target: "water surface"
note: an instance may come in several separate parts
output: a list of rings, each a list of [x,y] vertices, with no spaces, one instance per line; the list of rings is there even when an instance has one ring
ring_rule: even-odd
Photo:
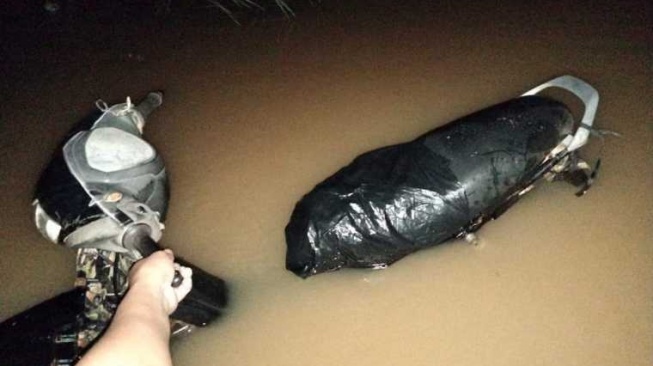
[[[435,2],[363,1],[354,6],[326,0],[319,7],[302,10],[291,22],[278,16],[249,20],[239,27],[225,21],[207,22],[208,16],[124,25],[104,24],[76,31],[43,32],[5,44],[3,97],[0,112],[0,169],[4,209],[0,211],[0,277],[0,316],[1,320],[73,286],[75,253],[45,242],[32,225],[30,205],[34,183],[65,131],[93,108],[93,102],[100,97],[113,104],[156,88],[166,90],[165,105],[150,118],[145,134],[166,160],[173,190],[163,243],[197,265],[230,281],[234,301],[223,320],[172,345],[177,365],[591,365],[650,365],[653,360],[653,208],[652,121],[652,8],[643,1],[550,5],[525,3],[445,6]],[[284,270],[285,246],[283,229],[297,200],[313,186],[366,150],[411,139],[458,117],[512,97],[552,77],[569,73],[587,80],[602,93],[596,126],[621,132],[623,139],[594,140],[583,152],[593,160],[602,149],[603,166],[597,183],[584,198],[574,197],[575,188],[562,184],[543,184],[501,218],[482,228],[480,248],[456,241],[411,255],[384,271],[344,270],[303,280]]]

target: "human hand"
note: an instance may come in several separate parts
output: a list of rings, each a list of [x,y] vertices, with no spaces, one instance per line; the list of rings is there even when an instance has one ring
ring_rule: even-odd
[[[192,287],[192,269],[174,263],[174,255],[171,250],[168,249],[155,252],[149,256],[137,262],[130,270],[129,276],[130,292],[139,292],[139,297],[146,296],[161,304],[162,308],[168,315],[174,312],[178,304],[190,291]],[[175,274],[175,270],[179,271],[183,279],[182,283],[177,287],[172,287],[172,281]]]

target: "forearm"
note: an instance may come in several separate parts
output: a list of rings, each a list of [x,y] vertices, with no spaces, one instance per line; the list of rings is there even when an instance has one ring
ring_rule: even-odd
[[[147,292],[149,289],[141,289],[136,287],[131,289],[123,300],[116,313],[108,330],[104,335],[79,362],[79,366],[119,365],[125,366],[138,365],[172,365],[169,350],[170,329],[168,316],[159,297]]]
[[[192,289],[192,271],[185,267],[177,267],[183,278],[181,285],[173,288],[171,284],[175,273],[173,262],[174,257],[171,251],[166,250],[154,253],[134,265],[130,271],[128,292],[118,308],[107,331],[79,362],[78,366],[172,366],[169,348],[170,329],[169,314],[173,313],[179,303]]]

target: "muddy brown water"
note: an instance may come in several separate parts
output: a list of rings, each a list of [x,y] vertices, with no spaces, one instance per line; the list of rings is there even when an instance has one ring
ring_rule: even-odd
[[[75,253],[44,241],[32,225],[30,201],[34,184],[58,142],[75,122],[89,112],[98,96],[112,103],[156,89],[166,90],[165,105],[150,118],[145,134],[166,160],[173,190],[163,243],[195,264],[226,279],[232,286],[232,305],[223,320],[172,344],[173,357],[177,365],[649,365],[653,363],[653,208],[652,38],[651,6],[645,2],[580,2],[533,4],[438,5],[434,2],[361,2],[356,5],[324,1],[320,6],[304,10],[292,21],[271,17],[238,25],[185,19],[120,27],[97,26],[81,34],[55,33],[6,47],[0,127],[0,169],[4,208],[0,211],[0,320],[73,286]],[[314,185],[364,151],[413,138],[452,119],[512,97],[549,78],[569,73],[588,80],[602,94],[596,126],[621,132],[624,139],[607,138],[602,150],[603,166],[597,183],[584,198],[574,198],[574,188],[561,184],[543,184],[501,218],[482,228],[479,248],[456,241],[411,255],[384,271],[344,270],[303,280],[284,270],[285,243],[283,231],[295,202]],[[600,145],[596,139],[585,150],[587,157],[596,156]]]

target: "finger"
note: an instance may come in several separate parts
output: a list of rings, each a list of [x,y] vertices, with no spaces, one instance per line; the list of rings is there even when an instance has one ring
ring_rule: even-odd
[[[164,251],[157,251],[151,255],[135,263],[133,267],[131,268],[129,276],[130,282],[140,281],[144,281],[147,283],[160,281],[171,282],[174,275],[173,257],[168,253]]]
[[[192,287],[192,269],[187,267],[181,266],[179,272],[183,279],[182,283],[178,287],[174,288],[176,299],[180,301],[191,291]]]
[[[183,266],[180,265],[178,269],[184,279],[188,279],[192,281],[192,278],[193,272],[191,268]]]
[[[163,252],[165,252],[170,257],[173,259],[174,259],[174,254],[172,250],[170,249],[164,249]]]

